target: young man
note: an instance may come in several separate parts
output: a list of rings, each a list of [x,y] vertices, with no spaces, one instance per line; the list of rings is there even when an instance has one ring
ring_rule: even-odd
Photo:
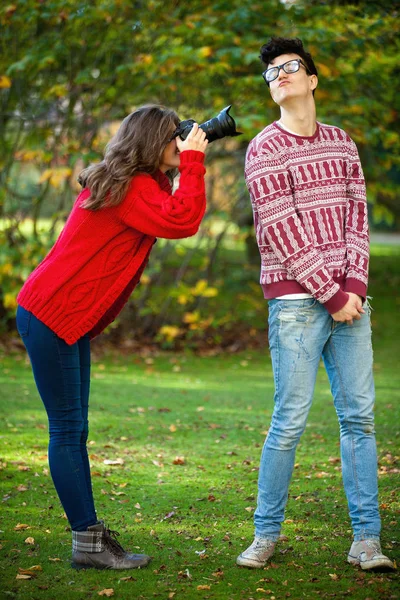
[[[252,203],[256,235],[261,257],[261,284],[265,298],[269,300],[269,340],[275,384],[274,409],[271,425],[263,448],[260,465],[254,541],[237,559],[237,565],[262,568],[273,553],[280,534],[297,445],[306,425],[321,356],[328,374],[340,427],[342,472],[354,537],[347,561],[364,569],[393,569],[394,565],[381,551],[377,483],[377,461],[374,428],[374,393],[369,305],[366,300],[369,256],[368,220],[364,179],[356,146],[344,130],[317,122],[314,93],[318,83],[317,70],[310,54],[305,51],[299,39],[272,38],[261,50],[261,59],[266,69],[263,74],[273,99],[280,106],[280,119],[268,126],[251,141],[246,155],[245,176]]]

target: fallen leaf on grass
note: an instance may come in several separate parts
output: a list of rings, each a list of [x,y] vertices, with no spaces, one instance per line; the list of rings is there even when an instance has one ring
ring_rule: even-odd
[[[28,537],[25,539],[25,543],[27,544],[34,545],[35,543],[35,541],[33,537]]]
[[[31,579],[37,576],[37,572],[35,571],[41,571],[42,567],[39,565],[34,565],[28,569],[19,568],[18,571],[18,575],[17,573],[16,579]]]
[[[23,492],[28,490],[28,487],[22,484],[21,484],[16,488],[18,492]]]
[[[224,572],[222,570],[218,569],[213,573],[211,574],[215,577],[222,577],[224,576]]]
[[[175,512],[173,511],[171,511],[165,515],[163,519],[163,520],[168,519],[175,515]]]
[[[173,464],[178,465],[184,465],[185,463],[185,458],[182,456],[178,456],[173,460]]]
[[[334,464],[340,463],[341,461],[340,457],[329,457],[328,459],[329,463]]]
[[[119,458],[115,459],[104,459],[103,462],[104,464],[109,465],[124,465],[124,461],[122,458]]]
[[[211,586],[209,585],[198,585],[197,588],[197,590],[210,590],[211,588]]]
[[[179,571],[178,574],[178,579],[192,579],[192,577],[190,573],[188,568],[186,568],[185,571]]]
[[[48,560],[53,562],[57,562],[61,561],[61,559],[57,557],[51,558],[53,557],[48,557]]]
[[[18,531],[28,529],[30,529],[30,526],[26,524],[22,524],[18,523],[14,528],[14,530]]]
[[[329,574],[330,578],[335,581],[337,581],[339,578],[340,577],[336,574]]]
[[[103,596],[110,597],[114,595],[114,589],[112,588],[106,588],[99,592],[98,591],[98,595]]]

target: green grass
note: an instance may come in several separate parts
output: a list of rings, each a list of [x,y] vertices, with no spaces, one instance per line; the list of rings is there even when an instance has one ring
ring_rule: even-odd
[[[105,353],[100,344],[95,344],[91,399],[89,447],[98,515],[121,534],[120,541],[127,548],[153,555],[153,561],[147,569],[120,572],[74,571],[69,567],[71,535],[49,475],[47,461],[47,423],[24,352],[19,349],[0,356],[1,487],[2,491],[1,518],[0,578],[3,597],[22,600],[95,599],[102,590],[113,588],[115,598],[126,600],[153,599],[220,599],[224,600],[333,598],[394,600],[400,598],[399,574],[365,574],[347,564],[346,556],[352,537],[340,475],[338,426],[325,372],[321,367],[308,426],[299,446],[283,531],[284,536],[271,563],[264,570],[239,569],[235,564],[236,555],[252,540],[258,464],[263,441],[272,412],[273,383],[268,351],[201,357],[190,354],[121,355],[118,351]],[[374,252],[371,273],[377,399],[376,412],[383,550],[398,560],[399,512],[400,365],[398,347],[400,328],[398,317],[399,250]],[[31,580],[16,580],[19,571],[36,565],[42,567]],[[124,465],[109,466],[103,460],[122,458]],[[18,524],[28,525],[30,529],[14,530]],[[33,545],[24,542],[29,536],[34,539]]]

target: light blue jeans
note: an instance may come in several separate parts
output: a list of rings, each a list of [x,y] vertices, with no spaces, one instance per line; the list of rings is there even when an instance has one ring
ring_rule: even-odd
[[[296,447],[304,430],[311,405],[319,363],[322,356],[329,379],[340,427],[340,442],[343,480],[355,541],[366,539],[380,539],[380,520],[378,504],[377,459],[374,425],[374,391],[370,318],[370,309],[367,303],[364,307],[365,314],[352,325],[335,322],[325,308],[314,299],[294,300],[269,300],[269,340],[275,384],[274,408],[271,424],[262,452],[259,476],[257,509],[254,516],[255,532],[257,536],[276,541],[279,537],[288,495],[288,490],[294,466]]]

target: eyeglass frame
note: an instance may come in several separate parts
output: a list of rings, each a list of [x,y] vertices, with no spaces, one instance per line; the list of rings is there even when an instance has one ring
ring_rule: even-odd
[[[265,70],[262,72],[262,76],[266,84],[269,86],[269,84],[276,80],[279,76],[281,70],[283,70],[286,74],[290,74],[297,73],[300,69],[300,65],[301,65],[305,68],[307,73],[311,75],[312,74],[311,72],[305,63],[299,58],[297,59],[291,59],[280,65],[275,65],[271,67],[269,67]],[[292,73],[287,73],[284,68],[284,66],[291,62],[297,62],[298,64],[298,69],[295,71],[290,72]],[[279,70],[275,78],[269,81],[268,82],[265,76],[266,74],[269,70],[275,69],[275,68]]]

